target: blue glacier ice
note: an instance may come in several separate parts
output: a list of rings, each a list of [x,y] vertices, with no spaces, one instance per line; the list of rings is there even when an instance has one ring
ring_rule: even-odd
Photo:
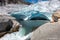
[[[39,1],[37,0],[23,0],[24,2],[33,3],[37,3]]]
[[[48,13],[48,12],[39,12],[40,11],[30,10],[30,11],[25,12],[23,11],[23,12],[22,11],[19,11],[19,12],[13,12],[13,13],[11,13],[11,16],[15,17],[17,20],[25,20],[26,21],[26,20],[31,20],[32,18],[35,18],[35,20],[44,20],[45,18],[46,20],[51,20],[51,16],[53,15],[51,13]],[[33,20],[34,20],[34,19]]]
[[[36,3],[40,1],[50,1],[48,0],[22,0],[25,2],[32,3]]]

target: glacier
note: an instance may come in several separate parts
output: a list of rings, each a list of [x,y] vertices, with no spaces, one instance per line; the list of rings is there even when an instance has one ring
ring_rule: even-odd
[[[36,11],[40,12],[41,14],[45,15],[44,13],[46,13],[46,15],[50,20],[53,20],[51,19],[51,15],[54,13],[54,11],[56,11],[56,10],[60,10],[60,1],[59,0],[49,0],[49,1],[42,1],[35,4],[33,4],[23,7],[21,10],[20,6],[17,7],[15,6],[13,7],[13,9],[10,6],[9,8],[5,7],[3,9],[0,9],[0,12],[3,13],[7,12],[8,15],[15,14],[17,13],[19,14],[23,13],[22,15],[27,15],[25,16],[26,17],[26,19],[23,18],[24,20],[26,20],[31,17],[32,14],[28,11],[35,10],[33,12],[35,16]],[[10,34],[6,34],[5,36],[0,39],[0,40],[25,40],[28,38],[32,35],[32,32],[29,33],[29,34],[26,35],[23,34],[23,37],[19,36],[21,30],[18,31],[18,32],[15,32]],[[31,25],[30,23],[31,21],[29,22],[27,21],[27,24],[29,23]],[[27,12],[29,12],[29,14]],[[26,32],[24,31],[24,33]],[[8,10],[8,9],[10,9]],[[24,13],[26,13],[24,14]],[[16,7],[16,8],[15,7]],[[5,9],[4,9],[5,8]],[[3,11],[2,10],[3,10]],[[41,12],[42,12],[42,13]],[[10,13],[10,14],[9,14]],[[27,17],[26,16],[27,16]],[[34,22],[33,22],[34,23]],[[38,24],[39,25],[39,24]],[[35,25],[36,26],[36,25]]]

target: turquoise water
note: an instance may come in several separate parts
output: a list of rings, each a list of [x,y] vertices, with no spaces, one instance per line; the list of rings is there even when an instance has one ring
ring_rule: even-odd
[[[25,11],[12,12],[11,15],[12,16],[16,18],[16,21],[17,19],[20,23],[21,25],[22,23],[22,26],[19,31],[19,35],[22,36],[24,36],[28,34],[39,27],[40,26],[48,22],[48,19],[50,22],[51,18],[51,15],[53,14],[46,12],[41,12],[33,10],[29,10],[31,11],[27,11],[23,12]],[[34,20],[31,20],[32,19]],[[40,20],[39,21],[39,19],[40,19]],[[45,19],[47,20],[44,20]]]
[[[20,33],[19,34],[20,36],[24,36],[28,34],[36,29],[40,26],[48,22],[47,20],[29,20],[27,21],[20,21],[21,25],[22,23],[22,28],[20,28]]]

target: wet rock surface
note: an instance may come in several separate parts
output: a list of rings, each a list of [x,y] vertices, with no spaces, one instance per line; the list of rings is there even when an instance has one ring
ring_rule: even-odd
[[[2,21],[0,20],[1,21],[0,24],[0,32],[10,31],[9,30],[11,29],[13,24],[11,20],[7,19],[2,19]]]
[[[19,28],[19,23],[15,20],[14,22],[14,18],[10,16],[4,15],[0,15],[0,37],[7,33],[14,32],[18,30]]]
[[[60,40],[60,20],[59,22],[53,23],[47,23],[41,26],[36,30],[34,31],[32,36],[31,40]]]
[[[2,16],[2,18],[0,15],[0,37],[10,30],[12,28],[13,22],[9,19],[6,18]]]

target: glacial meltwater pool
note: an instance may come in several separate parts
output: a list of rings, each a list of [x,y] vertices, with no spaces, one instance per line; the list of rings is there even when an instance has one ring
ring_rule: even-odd
[[[22,23],[22,28],[20,28],[19,34],[21,35],[19,36],[24,36],[28,34],[39,27],[40,26],[50,21],[46,20],[28,20],[26,21],[20,21],[21,25]]]

